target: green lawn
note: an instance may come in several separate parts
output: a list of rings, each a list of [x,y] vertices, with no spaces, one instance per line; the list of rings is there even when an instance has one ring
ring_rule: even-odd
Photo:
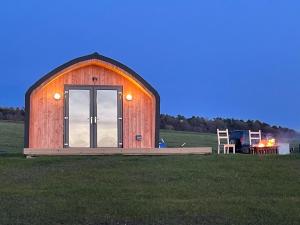
[[[23,145],[23,123],[2,122],[0,120],[0,154],[3,153],[19,153],[22,151]]]
[[[174,131],[164,130],[160,130],[160,135],[164,140],[167,143],[168,147],[180,147],[183,143],[187,143],[183,146],[188,147],[212,147],[215,152],[217,149],[217,136],[213,134],[205,134],[193,132]]]
[[[89,224],[93,225],[104,224],[177,224],[300,224],[300,155],[296,154],[288,156],[257,156],[247,155],[175,156],[143,157],[129,156],[81,157],[44,157],[32,159],[26,159],[16,152],[21,152],[22,144],[22,124],[0,123],[0,149],[7,152],[0,154],[0,224],[46,225],[51,224]],[[200,145],[204,146],[214,141],[214,135],[204,135],[193,133],[161,131],[169,146],[177,146],[184,142],[189,146]]]

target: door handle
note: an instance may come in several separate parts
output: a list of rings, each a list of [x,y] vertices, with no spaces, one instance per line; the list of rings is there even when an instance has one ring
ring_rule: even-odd
[[[93,124],[93,117],[90,117],[90,123]]]
[[[97,121],[97,117],[94,117],[94,122],[96,125]]]

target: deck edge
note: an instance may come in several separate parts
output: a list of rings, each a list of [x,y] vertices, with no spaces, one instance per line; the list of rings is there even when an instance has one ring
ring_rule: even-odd
[[[140,156],[147,155],[197,155],[212,154],[212,147],[193,147],[191,148],[145,148],[141,149],[113,148],[65,148],[49,149],[43,148],[24,148],[22,153],[26,156],[74,156],[79,155],[83,156],[112,155],[142,155]]]

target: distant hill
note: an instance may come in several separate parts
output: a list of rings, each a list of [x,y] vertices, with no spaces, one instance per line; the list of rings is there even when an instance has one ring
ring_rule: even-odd
[[[180,131],[189,131],[207,133],[216,133],[216,129],[224,129],[228,128],[230,130],[261,130],[265,133],[269,133],[277,137],[295,137],[299,135],[295,130],[278,126],[272,126],[266,123],[256,120],[246,120],[248,121],[234,119],[230,119],[218,118],[208,119],[203,117],[195,116],[188,118],[181,115],[173,116],[165,114],[160,114],[160,128],[163,129],[173,130]],[[20,121],[24,121],[25,113],[24,108],[14,107],[0,107],[0,120]]]
[[[20,107],[13,108],[15,107],[0,107],[0,120],[20,121],[24,121],[25,113],[24,108],[18,108]]]
[[[286,128],[279,126],[272,126],[266,123],[256,120],[246,120],[248,121],[233,119],[215,118],[211,119],[195,116],[188,118],[181,115],[175,116],[168,115],[163,113],[160,117],[160,128],[165,129],[181,131],[190,131],[208,133],[216,133],[217,129],[242,130],[251,130],[255,131],[262,130],[266,134],[271,134],[276,137],[287,138],[294,138],[299,136],[299,133],[292,129]]]

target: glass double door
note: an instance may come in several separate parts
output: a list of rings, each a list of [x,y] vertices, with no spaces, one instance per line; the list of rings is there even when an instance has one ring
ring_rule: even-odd
[[[121,132],[122,128],[122,91],[121,87],[95,86],[90,87],[72,86],[65,87],[65,112],[64,147],[122,147],[122,136]]]

